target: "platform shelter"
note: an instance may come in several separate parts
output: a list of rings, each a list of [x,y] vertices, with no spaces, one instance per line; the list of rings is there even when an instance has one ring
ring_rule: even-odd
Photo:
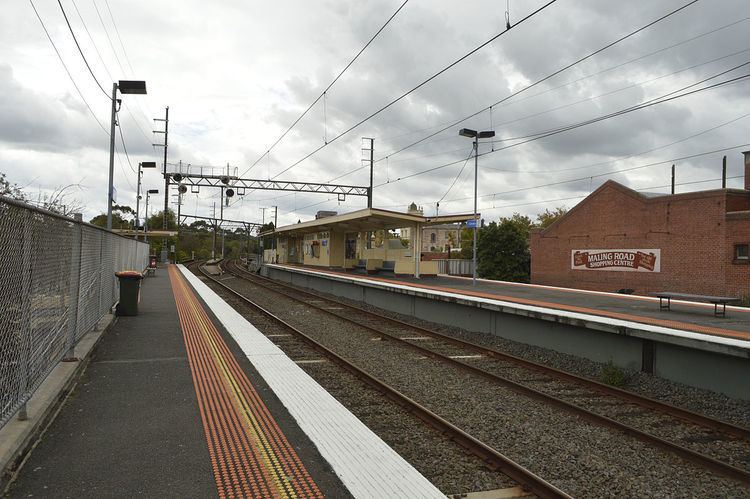
[[[276,237],[276,249],[264,251],[264,260],[268,263],[293,263],[319,267],[351,269],[360,269],[374,274],[379,268],[391,268],[395,274],[419,277],[421,275],[437,275],[438,268],[436,261],[422,261],[420,251],[422,230],[425,226],[467,222],[473,218],[474,214],[448,215],[431,217],[367,207],[361,210],[280,227],[262,234]],[[404,228],[411,228],[415,240],[401,239],[395,231]]]

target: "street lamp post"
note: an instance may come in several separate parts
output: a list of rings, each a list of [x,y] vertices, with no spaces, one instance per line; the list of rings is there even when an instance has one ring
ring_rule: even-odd
[[[138,164],[138,168],[137,197],[136,205],[135,228],[135,239],[137,240],[138,236],[138,232],[140,224],[139,219],[139,208],[141,196],[141,186],[142,168],[156,168],[156,162],[142,162]]]
[[[117,99],[118,88],[121,94],[146,94],[146,85],[145,81],[120,80],[119,82],[113,83],[111,101],[111,116],[110,139],[109,173],[108,190],[107,215],[107,229],[112,230],[113,181],[114,167],[115,133],[116,121],[116,116],[119,109],[118,104],[121,104],[121,99]]]
[[[147,232],[148,226],[147,227],[148,221],[148,210],[149,196],[152,194],[158,194],[160,190],[156,189],[151,189],[147,191],[147,193],[145,210],[144,225],[144,242],[147,242],[148,240]]]
[[[474,202],[473,219],[473,267],[472,286],[476,286],[477,268],[477,198],[478,176],[478,147],[480,138],[491,138],[495,136],[495,131],[484,131],[478,132],[474,130],[466,128],[464,128],[459,131],[460,136],[468,137],[474,139],[473,144],[475,156]]]

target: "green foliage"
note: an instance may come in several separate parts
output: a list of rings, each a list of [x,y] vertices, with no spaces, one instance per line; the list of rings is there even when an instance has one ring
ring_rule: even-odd
[[[530,255],[528,247],[529,230],[531,226],[531,220],[527,217],[516,213],[511,218],[503,218],[497,223],[493,222],[479,231],[479,236],[477,245],[478,275],[483,278],[521,282],[529,282],[530,274]]]
[[[537,215],[537,221],[536,226],[543,228],[547,228],[548,227],[567,212],[567,208],[563,207],[558,207],[553,210],[545,209],[545,211]]]
[[[124,205],[113,205],[112,214],[112,227],[116,229],[133,229],[135,211],[131,207]],[[102,227],[106,227],[107,223],[107,215],[105,213],[96,216],[89,221],[89,223]],[[126,215],[130,215],[129,219],[126,219]]]
[[[164,211],[159,211],[159,212],[147,218],[147,226],[149,230],[163,230],[164,226],[163,220],[164,216]],[[177,225],[175,212],[171,209],[167,209],[167,230],[176,230]]]
[[[13,199],[21,201],[25,201],[26,197],[20,187],[16,184],[12,184],[6,179],[6,175],[7,174],[0,172],[0,195],[12,198]]]
[[[600,377],[600,382],[617,387],[622,387],[626,384],[627,378],[626,373],[620,368],[614,365],[613,361],[610,359],[603,368]]]

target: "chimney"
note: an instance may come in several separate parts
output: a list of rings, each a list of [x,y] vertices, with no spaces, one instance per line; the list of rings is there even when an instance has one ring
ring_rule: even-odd
[[[750,190],[750,151],[746,151],[742,153],[744,156],[744,190]]]

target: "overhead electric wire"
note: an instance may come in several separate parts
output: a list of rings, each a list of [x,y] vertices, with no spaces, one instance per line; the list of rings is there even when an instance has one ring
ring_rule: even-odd
[[[62,4],[60,0],[57,0],[59,6],[65,19],[67,25],[75,43],[82,58],[89,72],[97,85],[108,99],[112,101],[112,97],[108,93],[102,86],[91,68],[80,46],[70,23],[67,17],[66,13]]]
[[[590,97],[560,106],[528,115],[512,120],[497,124],[497,126],[507,125],[558,110],[613,94],[625,90],[648,83],[692,69],[750,51],[750,48],[734,52],[730,54],[697,64],[663,75],[636,83],[595,96]],[[393,163],[409,161],[459,152],[464,151],[464,148],[447,151],[437,152],[399,160],[393,161]],[[327,181],[330,182],[340,179],[358,171],[369,167],[369,165],[364,165],[339,175]],[[436,141],[442,141],[456,139],[461,137],[455,136],[450,136]],[[386,156],[374,162],[377,162],[391,157]],[[427,144],[437,142],[431,141],[422,144]],[[494,142],[508,139],[496,139]],[[525,98],[532,98],[532,95]],[[534,95],[541,95],[542,93]]]
[[[111,135],[99,120],[73,78],[67,66],[62,58],[60,53],[50,35],[32,0],[29,0],[32,7],[43,29],[55,52],[71,82],[93,118],[108,137]]]
[[[511,94],[487,107],[451,123],[437,131],[399,149],[390,153],[386,156],[379,158],[376,162],[404,151],[426,140],[484,112],[491,108],[503,103],[516,96],[546,81],[580,63],[645,30],[698,2],[700,0],[693,0],[683,5],[621,37],[561,68]]]
[[[555,130],[543,135],[537,135],[527,139],[494,150],[479,154],[479,156],[484,156],[551,136],[611,118],[653,106],[659,104],[729,84],[738,82],[748,78],[750,74],[746,74],[739,77],[734,78],[705,87],[658,100],[652,100],[642,104],[623,109],[619,111],[580,122]],[[458,163],[462,160],[458,160],[435,167],[434,167],[401,177],[391,181],[375,185],[374,188],[418,176],[450,166]]]
[[[473,153],[476,146],[476,142],[472,147],[471,151],[464,162],[464,163],[458,174],[457,174],[447,191],[443,195],[437,202],[438,204],[445,199],[445,198],[449,193],[455,185],[458,180],[462,174],[468,162],[471,158]]]
[[[132,172],[137,174],[136,170],[134,169],[130,160],[129,156],[123,136],[121,122],[117,128],[118,128],[122,146],[123,146],[123,150],[127,159],[128,165],[129,165]]]
[[[470,51],[414,87],[388,103],[358,122],[339,134],[333,137],[325,143],[292,164],[271,178],[276,178],[280,175],[288,171],[340,138],[346,135],[367,121],[371,119],[406,97],[431,81],[452,68],[489,44],[534,16],[556,2],[558,0],[551,0],[521,19],[509,29],[507,29],[495,35]],[[689,3],[694,3],[699,0],[693,0]]]
[[[676,144],[692,139],[733,123],[750,116],[750,111],[737,117],[719,124],[682,138],[647,150],[606,161],[593,163],[587,165],[551,170],[534,171],[522,170],[510,170],[485,166],[481,168],[507,173],[525,173],[538,174],[559,173],[569,171],[578,170],[596,167],[618,162],[669,147]]]
[[[243,172],[243,175],[251,169],[277,145],[297,124],[312,108],[318,102],[319,102],[339,79],[369,46],[398,13],[402,10],[409,0],[404,0],[398,8],[360,50],[340,72],[329,84],[326,88],[308,107],[286,130],[267,150],[264,154],[259,157],[252,165]]]
[[[491,143],[506,142],[517,140],[522,140],[542,136],[548,136],[599,121],[635,110],[647,107],[654,103],[660,103],[667,100],[668,97],[729,73],[745,66],[750,65],[750,61],[748,61],[713,75],[681,88],[660,96],[645,101],[637,105],[615,112],[571,125],[567,125],[519,136],[506,138],[494,139]],[[725,84],[733,82],[733,80],[729,80],[720,84]],[[690,95],[693,92],[688,92],[680,96]],[[710,86],[698,90],[703,90],[713,88]]]
[[[77,5],[75,0],[71,0],[72,3],[81,22],[96,53],[110,80],[114,81],[112,74],[107,65],[95,41],[92,36],[82,15]],[[148,143],[151,144],[151,140],[131,112],[128,106],[124,107],[133,120],[139,130]]]
[[[745,147],[750,146],[750,143],[745,143],[732,146],[670,159],[657,162],[600,173],[572,179],[541,184],[499,192],[481,195],[477,198],[483,198],[527,191],[546,187],[550,187],[602,177],[660,165],[674,163],[684,160],[733,150]],[[461,198],[455,198],[448,201],[449,202],[473,199],[473,196]]]

